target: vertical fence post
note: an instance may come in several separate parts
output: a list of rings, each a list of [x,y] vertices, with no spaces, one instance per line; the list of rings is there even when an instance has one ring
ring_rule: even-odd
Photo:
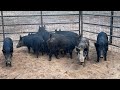
[[[1,13],[2,25],[3,35],[3,39],[5,39],[4,27],[4,22],[3,15],[3,11],[1,11]]]
[[[80,22],[81,24],[80,19],[81,14],[79,10],[79,36],[80,34]]]
[[[41,27],[43,27],[43,22],[42,11],[41,12]]]
[[[113,19],[114,11],[111,11],[110,24],[110,35],[109,44],[112,44],[112,40],[113,30]]]
[[[80,15],[81,25],[81,36],[83,36],[83,18],[82,11],[80,11]]]

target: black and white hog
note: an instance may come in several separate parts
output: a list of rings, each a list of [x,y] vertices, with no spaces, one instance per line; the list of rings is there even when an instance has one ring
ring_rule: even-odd
[[[85,65],[85,59],[87,59],[88,61],[89,57],[89,39],[85,38],[86,37],[81,37],[80,41],[79,42],[78,46],[75,46],[75,51],[77,52],[78,58],[81,64]]]

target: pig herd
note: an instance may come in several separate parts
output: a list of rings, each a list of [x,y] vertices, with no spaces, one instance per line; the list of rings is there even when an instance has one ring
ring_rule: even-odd
[[[25,46],[28,48],[28,53],[32,52],[31,51],[31,49],[37,58],[38,58],[40,53],[43,55],[46,54],[50,57],[49,58],[48,60],[51,62],[53,54],[57,59],[61,58],[59,57],[60,53],[63,57],[68,54],[71,59],[73,58],[72,55],[74,49],[78,57],[78,59],[82,65],[85,65],[85,60],[89,60],[89,45],[90,47],[89,41],[90,40],[85,37],[82,37],[76,33],[69,31],[63,31],[59,30],[58,32],[56,29],[54,33],[50,32],[48,32],[45,28],[45,26],[39,26],[39,28],[38,32],[34,33],[29,33],[28,35],[24,36],[20,36],[18,43],[16,47],[17,48],[19,48]],[[104,32],[100,32],[97,37],[97,41],[94,44],[96,49],[97,55],[97,60],[95,61],[99,62],[99,59],[104,57],[104,60],[106,60],[107,53],[108,49],[108,37],[106,33]],[[7,66],[13,66],[11,65],[13,53],[13,42],[11,38],[7,37],[6,37],[3,42],[3,47],[2,51],[5,58],[6,67]]]

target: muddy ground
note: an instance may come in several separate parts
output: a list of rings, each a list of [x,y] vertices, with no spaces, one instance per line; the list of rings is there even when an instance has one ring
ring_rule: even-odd
[[[53,55],[52,61],[48,61],[48,55],[43,55],[42,57],[40,53],[39,58],[36,58],[36,56],[32,54],[32,52],[29,54],[26,47],[21,47],[23,48],[17,48],[19,49],[14,48],[13,58],[12,63],[12,67],[6,67],[5,64],[3,55],[0,49],[0,79],[119,79],[120,77],[120,53],[112,52],[109,50],[108,52],[107,61],[102,60],[101,59],[99,63],[96,63],[96,54],[95,49],[94,47],[90,47],[90,52],[89,57],[90,57],[89,61],[86,61],[86,66],[84,67],[81,65],[80,65],[75,52],[73,52],[73,59],[67,58],[70,56],[61,57],[60,59],[56,59]]]

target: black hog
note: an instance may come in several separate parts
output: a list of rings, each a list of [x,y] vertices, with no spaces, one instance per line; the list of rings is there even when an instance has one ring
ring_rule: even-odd
[[[45,48],[44,49],[47,54],[49,53],[49,50],[47,45],[47,41],[49,38],[51,33],[46,30],[45,29],[45,25],[41,27],[39,25],[39,29],[37,33],[35,34],[39,34],[38,35],[43,37],[44,43],[45,41],[44,46]]]
[[[19,40],[19,41],[16,47],[17,48],[19,48],[25,46],[28,48],[28,53],[30,53],[30,50],[32,42],[32,37],[30,36],[25,36],[21,37],[21,34]]]
[[[85,65],[85,59],[89,60],[87,59],[89,59],[89,39],[85,38],[86,37],[81,37],[80,41],[78,45],[79,46],[75,46],[75,50],[77,51],[79,62],[80,60],[80,63]]]
[[[28,36],[36,35],[36,33],[28,33]]]
[[[47,31],[45,29],[45,25],[43,26],[39,26],[39,28],[38,32],[45,31]]]
[[[60,34],[66,36],[67,38],[68,39],[69,39],[74,47],[74,49],[76,45],[77,46],[79,42],[80,36],[76,33],[69,31],[61,31],[61,28],[59,31],[55,30],[56,35],[57,34]],[[66,54],[65,51],[64,54]]]
[[[79,35],[78,34],[71,31],[61,31],[61,28],[58,32],[56,28],[55,33],[59,34],[63,34],[67,36],[71,36],[78,37]]]
[[[106,33],[104,32],[100,32],[97,37],[97,42],[95,43],[94,44],[96,48],[97,56],[97,62],[99,62],[99,59],[104,57],[105,62],[106,60],[106,59],[108,48],[108,37]]]
[[[32,45],[31,45],[33,50],[37,57],[38,59],[39,52],[42,52],[42,56],[44,52],[44,41],[42,37],[38,36],[34,36],[32,40]]]
[[[73,42],[76,47],[78,45],[80,36],[76,33],[69,31],[64,31],[58,30],[60,31],[55,30],[55,33],[64,35]]]
[[[49,59],[50,61],[53,54],[54,54],[58,60],[58,56],[61,49],[62,50],[66,53],[69,53],[70,55],[71,60],[72,58],[72,52],[74,48],[74,46],[72,42],[65,36],[60,34],[55,34],[57,33],[53,34],[50,34],[50,38],[47,42],[49,50],[50,50],[49,55]]]
[[[58,57],[59,47],[58,49],[58,44],[59,40],[58,42],[56,38],[52,38],[52,35],[49,36],[51,37],[47,40],[47,44],[49,51],[49,60],[50,62],[53,54],[54,54],[57,59],[60,59]]]
[[[3,47],[2,51],[4,55],[6,64],[6,66],[10,65],[8,66],[13,66],[11,64],[13,53],[13,42],[11,38],[8,37],[4,39],[3,43]]]
[[[38,34],[29,34],[31,35],[21,37],[20,35],[20,39],[17,45],[17,48],[24,46],[27,46],[28,48],[29,53],[30,52],[30,48],[32,48],[32,49],[36,55],[38,59],[39,52],[42,52],[42,56],[44,52],[44,41],[42,37],[37,35]]]

